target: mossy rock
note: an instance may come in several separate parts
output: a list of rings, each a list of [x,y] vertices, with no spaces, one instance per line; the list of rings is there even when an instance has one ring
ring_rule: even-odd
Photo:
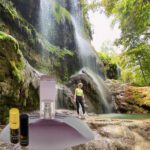
[[[13,37],[6,34],[2,32],[0,32],[0,57],[2,58],[1,61],[2,63],[0,64],[1,72],[1,76],[7,75],[9,74],[14,78],[16,78],[16,81],[19,82],[23,82],[24,80],[23,70],[24,68],[24,64],[22,55],[18,48],[18,43]],[[8,69],[9,67],[9,71]]]
[[[126,98],[127,96],[127,100],[126,100],[130,105],[130,106],[133,110],[134,112],[139,113],[137,112],[142,113],[146,113],[150,112],[150,97],[149,95],[150,91],[150,87],[138,87],[130,86],[126,89],[125,94]]]
[[[52,13],[54,17],[58,24],[59,23],[64,22],[66,20],[71,21],[71,16],[69,11],[58,3],[53,1],[51,1],[52,5]]]
[[[74,93],[75,89],[77,86],[79,82],[83,83],[83,88],[86,104],[88,105],[87,110],[89,112],[93,112],[98,114],[102,113],[106,113],[107,111],[111,110],[112,104],[111,95],[106,87],[103,86],[103,93],[104,95],[101,94],[102,91],[101,90],[98,86],[97,82],[101,82],[99,83],[103,84],[103,82],[100,77],[90,70],[86,68],[82,68],[79,72],[73,75],[67,83],[66,85],[71,89],[72,93]],[[105,104],[108,103],[109,103],[110,107],[110,109],[108,110],[108,109]],[[104,103],[103,98],[105,98],[105,102],[107,103]],[[98,79],[95,79],[96,78]]]
[[[25,66],[22,55],[18,47],[18,42],[13,37],[2,32],[0,32],[0,59],[1,57],[0,64],[0,78],[1,76],[0,83],[0,105],[4,107],[0,111],[4,118],[0,118],[0,123],[4,123],[7,121],[8,111],[11,106],[15,106],[17,103],[15,102],[19,100],[19,86],[21,86],[24,80],[24,66]]]
[[[12,36],[16,38],[18,42],[24,57],[25,57],[33,67],[42,72],[47,74],[51,74],[55,72],[62,81],[62,77],[60,77],[59,72],[61,68],[62,61],[67,58],[71,59],[72,61],[73,52],[67,48],[65,48],[51,44],[48,40],[39,33],[37,31],[33,25],[32,25],[24,19],[22,15],[18,12],[18,8],[16,11],[14,4],[9,0],[3,0],[1,1],[0,2],[0,17],[3,22],[3,24],[2,28],[5,27],[9,32],[7,33],[11,33]],[[13,69],[14,67],[15,72],[17,72],[16,67],[15,69],[14,64],[12,61],[11,65]],[[26,2],[22,1],[19,3],[26,3],[26,5],[30,4],[30,2]],[[69,68],[67,74],[72,74],[72,73]],[[62,9],[65,10],[65,9],[66,8]]]
[[[0,108],[0,114],[1,112],[2,116],[0,119],[0,124],[2,124],[6,123],[8,115],[8,112],[11,107],[16,107],[20,109],[21,111],[24,110],[33,110],[37,109],[39,105],[38,90],[28,81],[30,81],[26,75],[28,70],[26,69],[27,65],[24,59],[20,50],[19,51],[19,46],[17,40],[11,36],[5,33],[1,32],[0,33],[0,83],[0,106],[2,106],[1,110]],[[26,105],[25,103],[26,100]]]

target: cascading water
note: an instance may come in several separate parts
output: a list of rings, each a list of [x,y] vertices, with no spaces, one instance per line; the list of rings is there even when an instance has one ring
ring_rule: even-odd
[[[95,71],[97,70],[96,61],[96,57],[94,51],[93,51],[91,46],[90,43],[89,39],[86,38],[86,36],[83,26],[82,12],[79,6],[78,7],[79,1],[77,0],[72,1],[73,5],[72,3],[71,13],[72,17],[71,15],[72,22],[75,30],[75,38],[77,46],[79,51],[78,50],[80,61],[81,59],[82,66],[85,67],[85,66],[90,68]]]
[[[72,21],[75,31],[74,35],[76,42],[76,43],[78,50],[78,55],[82,65],[82,67],[86,67],[90,69],[91,70],[90,75],[92,76],[93,80],[96,84],[97,87],[100,94],[100,100],[105,110],[105,112],[110,112],[111,110],[111,105],[108,104],[107,98],[106,89],[104,86],[104,82],[97,75],[98,71],[97,58],[96,54],[94,50],[91,45],[90,41],[87,37],[84,30],[84,25],[82,16],[82,12],[80,8],[80,4],[79,0],[72,0],[71,3],[71,17]],[[40,26],[40,31],[50,42],[51,40],[51,35],[53,35],[52,32],[55,31],[55,27],[53,23],[52,15],[52,11],[51,11],[54,5],[55,1],[51,0],[40,0],[40,20],[39,18]],[[64,1],[62,1],[60,0],[60,4],[63,5],[65,5]]]
[[[48,38],[49,30],[51,26],[51,21],[52,23],[51,19],[51,16],[50,11],[51,5],[50,0],[40,0],[40,13],[39,17],[40,31],[46,38]]]
[[[96,84],[96,88],[94,88],[98,90],[98,94],[100,99],[103,106],[103,110],[101,110],[105,113],[110,113],[112,109],[112,105],[107,101],[111,99],[109,98],[111,98],[107,88],[102,78],[97,74],[90,69],[88,68],[83,68],[82,71],[83,72],[90,76],[95,84]]]
[[[83,67],[85,67],[85,66],[90,68],[95,72],[97,71],[96,58],[96,57],[92,49],[89,41],[87,40],[89,39],[84,38],[83,32],[79,25],[75,20],[77,20],[73,17],[72,16],[72,20],[75,30],[75,37],[76,41],[79,51],[79,57],[81,61]]]
[[[78,48],[79,57],[81,60],[82,66],[85,67],[86,67],[93,71],[88,71],[92,77],[94,82],[96,83],[98,91],[99,91],[100,96],[100,100],[102,103],[106,113],[112,112],[111,111],[111,105],[108,103],[107,96],[106,92],[107,90],[105,86],[104,82],[101,78],[101,77],[97,75],[98,71],[97,62],[96,62],[97,60],[96,55],[92,47],[89,39],[87,38],[86,37],[85,32],[83,27],[83,23],[82,12],[79,6],[79,0],[73,0],[72,8],[71,9],[72,21],[75,31],[74,35],[76,40],[76,44]]]

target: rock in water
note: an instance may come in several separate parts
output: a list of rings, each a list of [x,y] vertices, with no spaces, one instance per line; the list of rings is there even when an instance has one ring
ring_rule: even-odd
[[[76,74],[71,77],[67,84],[67,85],[72,91],[74,93],[76,87],[79,82],[82,82],[83,84],[83,88],[85,96],[85,99],[88,106],[88,109],[87,107],[88,112],[103,113],[108,113],[112,111],[112,102],[111,95],[109,91],[105,85],[104,82],[99,75],[95,73],[88,69],[84,68],[83,68]]]

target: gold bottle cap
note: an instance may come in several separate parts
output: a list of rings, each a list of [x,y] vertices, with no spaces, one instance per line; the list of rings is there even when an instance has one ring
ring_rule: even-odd
[[[10,128],[13,129],[18,129],[19,127],[19,109],[15,108],[11,108],[9,112],[9,118]]]

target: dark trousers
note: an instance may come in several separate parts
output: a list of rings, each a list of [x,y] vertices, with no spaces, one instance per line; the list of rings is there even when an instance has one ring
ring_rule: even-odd
[[[77,112],[79,115],[79,104],[80,104],[82,108],[83,114],[85,114],[85,110],[82,96],[76,96],[76,100]]]

